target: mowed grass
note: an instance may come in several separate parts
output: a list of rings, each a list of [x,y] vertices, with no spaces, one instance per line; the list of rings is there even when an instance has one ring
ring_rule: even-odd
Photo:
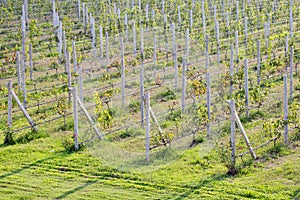
[[[228,176],[226,167],[222,164],[216,152],[212,151],[204,156],[199,155],[201,144],[187,151],[177,160],[168,165],[153,171],[148,171],[144,173],[128,172],[123,172],[103,164],[99,158],[94,157],[86,150],[74,153],[67,153],[62,146],[61,142],[63,133],[58,133],[49,137],[32,141],[26,144],[19,144],[0,148],[0,199],[300,199],[300,148],[288,150],[288,155],[274,159],[269,159],[263,162],[255,162],[250,165],[244,166],[240,173],[234,177]]]

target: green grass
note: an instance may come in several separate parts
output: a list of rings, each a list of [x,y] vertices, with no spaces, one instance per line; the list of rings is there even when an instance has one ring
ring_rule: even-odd
[[[288,199],[299,198],[300,184],[299,170],[300,166],[299,147],[293,150],[285,156],[261,162],[253,162],[249,165],[244,166],[242,171],[233,178],[226,174],[227,170],[221,162],[215,150],[204,156],[198,154],[201,144],[185,152],[179,159],[168,165],[145,173],[137,172],[123,172],[106,165],[99,159],[89,154],[88,150],[84,150],[74,153],[66,153],[61,143],[62,138],[66,137],[63,132],[49,137],[32,141],[26,144],[19,144],[0,148],[0,185],[1,199]]]

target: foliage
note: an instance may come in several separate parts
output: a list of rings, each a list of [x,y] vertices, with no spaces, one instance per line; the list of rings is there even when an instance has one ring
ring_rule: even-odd
[[[165,102],[170,100],[174,100],[176,99],[176,95],[173,91],[168,88],[167,89],[167,90],[162,92],[159,94],[155,96],[155,100],[158,102]]]
[[[56,106],[55,109],[56,110],[58,114],[63,115],[64,119],[64,126],[66,126],[66,115],[68,111],[69,106],[67,98],[68,97],[64,95],[59,98]]]
[[[294,99],[294,100],[291,104],[289,110],[288,122],[292,124],[294,124],[294,126],[300,128],[300,112],[299,107],[300,109],[300,103],[296,100],[298,99]]]
[[[112,125],[114,118],[113,112],[112,110],[108,108],[109,109],[104,109],[102,103],[101,99],[98,93],[96,92],[95,91],[94,98],[96,105],[96,112],[95,110],[97,117],[97,121],[100,123],[103,128],[110,128]]]
[[[249,91],[250,98],[257,104],[258,104],[258,107],[261,107],[264,102],[265,101],[268,94],[268,88],[262,88],[258,85],[255,86],[250,88]]]
[[[130,102],[129,106],[128,104],[129,110],[131,113],[135,113],[138,112],[139,108],[140,110],[140,101],[134,101]]]
[[[207,110],[208,110],[205,104],[205,102],[200,102],[202,103],[198,103],[197,106],[197,118],[198,116],[197,120],[199,121],[199,125],[205,125],[209,122],[208,117]]]
[[[16,143],[20,143],[22,144],[30,142],[30,141],[42,138],[49,137],[49,134],[47,132],[39,130],[37,131],[33,129],[29,131],[17,138],[15,140]]]
[[[228,173],[230,175],[236,175],[238,172],[236,168],[233,164],[231,158],[231,154],[230,143],[225,143],[221,142],[221,143],[217,145],[216,151],[220,158],[222,164],[223,163],[225,165],[228,170],[227,174]]]
[[[189,79],[188,85],[189,83],[189,89],[188,93],[189,93],[191,97],[196,97],[194,98],[199,99],[202,95],[206,93],[206,84],[202,77],[201,76],[197,76],[195,77],[190,80]]]
[[[267,121],[263,123],[263,131],[262,135],[270,139],[277,138],[279,138],[281,136],[282,130],[284,123],[284,121],[282,119],[278,118],[272,118]]]

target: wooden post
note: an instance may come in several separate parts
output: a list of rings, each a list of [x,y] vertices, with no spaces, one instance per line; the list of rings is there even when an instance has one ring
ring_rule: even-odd
[[[126,12],[124,16],[125,31],[126,39],[126,44],[128,41],[128,17]]]
[[[63,35],[62,30],[62,23],[63,22],[59,21],[58,36],[58,52],[61,57],[62,55],[62,33]]]
[[[92,18],[92,14],[90,14],[90,19],[91,29],[92,45],[93,54],[95,55],[96,53],[96,44],[95,46],[96,42],[95,29],[95,21],[93,17]]]
[[[260,47],[260,40],[258,40],[257,43],[257,84],[260,85],[260,74],[261,62]]]
[[[182,74],[182,113],[186,112],[185,111],[185,102],[186,86],[186,61],[187,60],[183,59]]]
[[[52,9],[53,23],[54,28],[57,24],[56,18],[57,20],[56,15],[55,0],[52,0]]]
[[[77,101],[77,102],[85,115],[88,120],[90,124],[93,128],[95,132],[100,139],[103,139],[103,137],[100,133],[100,132],[98,128],[94,122],[86,109],[78,96],[75,96]]]
[[[209,51],[208,53],[209,49],[209,37],[210,36],[206,35],[205,40],[205,44],[206,48],[205,52],[206,56],[205,64],[206,68],[206,71],[208,71],[209,63]]]
[[[26,42],[26,14],[25,5],[22,6],[23,12],[21,25],[22,29],[22,51],[21,68],[22,66],[21,72],[21,76],[22,80],[21,84],[23,95],[23,104],[26,109],[26,84],[25,79],[26,79],[25,75],[26,65],[26,46],[25,48]]]
[[[144,122],[144,68],[143,63],[140,68],[140,102],[141,106],[140,104],[141,118],[141,125],[143,128]]]
[[[18,92],[19,94],[21,90],[22,80],[22,75],[21,68],[20,57],[20,53],[18,52],[16,53],[17,65],[18,80]]]
[[[68,51],[66,54],[66,66],[68,81],[68,88],[72,88],[71,87],[72,85],[71,71],[70,62],[70,54]],[[71,105],[71,94],[72,94],[70,90],[70,89],[69,90],[68,94],[69,100],[69,105]]]
[[[120,39],[121,56],[121,80],[122,78],[121,83],[122,81],[121,86],[122,102],[122,107],[124,110],[125,106],[125,64],[124,53],[123,38]]]
[[[229,15],[227,11],[226,13],[226,28],[227,26],[226,31],[226,36],[228,39],[229,35],[229,26],[230,28],[229,23]]]
[[[236,62],[238,65],[239,61],[239,43],[238,36],[238,32],[236,29],[235,33],[235,37],[236,51]],[[238,68],[237,66],[237,70],[238,72]]]
[[[156,35],[154,35],[154,45],[153,60],[154,68],[154,72],[153,77],[154,75],[154,80],[156,80],[156,62],[157,58],[156,51]]]
[[[246,50],[248,46],[248,19],[246,16],[244,19],[244,30],[245,40]]]
[[[24,18],[27,25],[28,23],[28,0],[24,0],[24,9],[25,13],[24,11]]]
[[[190,41],[189,34],[189,29],[187,29],[186,32],[186,42],[185,40],[186,46],[186,53],[185,57],[186,61],[186,69],[188,69],[189,63],[189,53],[190,55],[189,49],[190,43],[189,45]]]
[[[207,106],[206,104],[207,108],[207,115],[208,119],[207,128],[207,137],[209,138],[211,135],[211,128],[210,124],[211,118],[211,110],[210,112],[211,108],[210,110],[211,103],[210,96],[211,91],[209,90],[211,90],[210,85],[210,74],[208,71],[206,74],[207,89],[206,87],[207,93]]]
[[[189,13],[190,15],[190,28],[192,31],[193,25],[193,12],[191,9]]]
[[[219,23],[220,22],[216,21],[216,31],[217,45],[217,51],[218,59],[218,63],[220,63],[220,40],[219,36],[220,38],[219,33]]]
[[[63,47],[63,51],[65,63],[65,71],[67,67],[67,65],[66,67],[67,63],[67,47],[66,40],[65,31],[63,31],[62,34]]]
[[[83,92],[83,82],[82,78],[83,80],[82,71],[82,66],[79,66],[78,69],[78,77],[79,81],[78,79],[79,85],[79,97],[81,102],[84,103]]]
[[[86,31],[86,16],[85,11],[86,11],[85,7],[85,3],[83,1],[82,6],[82,15],[84,30],[85,33]]]
[[[217,22],[216,9],[216,5],[214,5],[213,8],[214,22],[215,24]]]
[[[72,45],[73,59],[74,68],[74,72],[77,72],[78,67],[77,64],[77,59],[76,50],[76,46],[75,41],[72,41]]]
[[[253,159],[257,159],[257,157],[252,147],[245,131],[240,120],[236,111],[234,113],[236,122],[239,127],[244,138],[251,154],[253,158]]]
[[[69,91],[73,92],[73,109],[74,125],[74,142],[75,150],[78,150],[79,149],[78,140],[78,135],[79,131],[78,126],[78,115],[77,98],[77,94],[76,87],[72,87],[74,88],[69,88]]]
[[[233,87],[233,83],[234,69],[234,46],[235,45],[231,44],[230,59],[230,94],[232,98]]]
[[[32,82],[33,78],[33,58],[32,53],[33,55],[32,50],[32,44],[30,44],[29,47],[29,59],[30,73],[30,79]]]
[[[21,19],[21,23],[22,35],[22,66],[26,67],[25,66],[26,58],[26,46],[25,48],[26,42],[26,18],[25,20],[26,16],[24,4],[22,7],[23,11]]]
[[[205,9],[205,4],[204,0],[202,0],[202,8],[201,6],[202,12],[202,25],[203,37],[205,37],[206,33],[206,24]]]
[[[103,56],[103,28],[101,25],[99,29],[100,39],[100,60],[102,60]]]
[[[134,49],[133,48],[134,52],[134,56],[136,57],[137,52],[136,37],[136,30],[135,23],[134,21],[132,27],[133,25],[132,29],[133,27],[133,47]]]
[[[78,18],[80,22],[81,14],[81,4],[80,0],[78,0],[77,6],[78,10]]]
[[[294,47],[292,46],[290,50],[290,100],[293,100],[293,67],[294,63],[293,59],[294,53]]]
[[[289,46],[289,40],[288,35],[286,35],[285,40],[285,54],[286,58],[288,58]]]
[[[177,57],[177,46],[176,42],[175,27],[175,23],[172,23],[172,36],[173,50],[173,54],[174,70],[174,86],[175,90],[178,90],[178,72]]]
[[[89,22],[89,15],[88,8],[89,7],[85,6],[85,17],[84,15],[85,19],[85,24],[86,22],[85,27],[85,33]]]
[[[23,96],[23,104],[26,109],[26,97],[27,99],[26,90],[26,83],[25,66],[24,62],[25,63],[23,59],[22,63],[23,63],[21,71],[21,76],[22,80],[21,84]]]
[[[38,130],[37,127],[36,127],[34,122],[26,110],[26,109],[22,104],[18,97],[12,89],[11,91],[12,97],[13,97],[19,106],[24,115],[28,121],[29,123],[36,132]]]
[[[9,80],[7,85],[8,89],[8,118],[7,125],[9,129],[9,131],[8,129],[9,133],[11,133],[12,123],[12,80]]]
[[[288,97],[287,80],[287,76],[285,75],[283,75],[284,81],[284,141],[287,145],[288,141],[289,138],[288,137]]]
[[[109,39],[108,32],[106,32],[106,73],[110,72],[109,71],[108,69],[109,61]]]
[[[167,16],[166,15],[162,15],[164,16],[164,35],[165,45],[166,59],[168,62],[168,43],[167,28]],[[165,68],[164,69],[165,71]],[[165,76],[165,73],[164,74]]]
[[[249,117],[249,94],[248,79],[248,59],[245,59],[244,62],[244,66],[245,82],[245,102],[246,112],[246,116]]]
[[[145,95],[146,101],[146,160],[148,163],[150,156],[150,108],[149,110],[150,106],[150,94],[148,90]]]
[[[230,139],[231,153],[231,163],[232,167],[235,167],[235,101],[233,100],[230,101],[231,118],[231,135]]]

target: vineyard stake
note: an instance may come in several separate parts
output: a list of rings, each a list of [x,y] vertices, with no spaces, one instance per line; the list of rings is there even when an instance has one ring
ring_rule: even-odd
[[[210,89],[211,91],[210,84],[210,74],[208,71],[206,74],[207,81],[206,79],[207,85],[207,89],[206,87],[207,93],[207,115],[208,119],[207,128],[207,137],[209,138],[211,135],[211,125],[210,127],[211,113],[210,108],[211,104],[211,100],[210,98],[211,94],[209,93],[211,93]]]
[[[188,54],[190,54],[189,47],[190,49],[189,45],[190,47],[189,29],[187,29],[186,32],[186,42],[185,40],[186,46],[186,53],[185,57],[186,61],[186,66],[188,70],[189,63],[189,59],[190,55]]]
[[[37,127],[36,127],[34,122],[26,110],[26,109],[22,104],[18,97],[12,89],[11,91],[12,97],[14,98],[21,110],[29,123],[34,130],[36,131],[38,130]]]
[[[257,159],[257,157],[251,145],[247,135],[244,129],[244,127],[243,127],[239,117],[236,111],[234,112],[235,118],[235,120],[240,129],[243,136],[250,151],[253,158],[253,159]]]
[[[290,100],[293,100],[293,67],[294,63],[293,59],[294,55],[294,47],[292,46],[290,50]]]
[[[135,23],[134,21],[132,25],[133,33],[133,43],[134,57],[138,56],[137,55],[137,51],[136,36],[136,30]]]
[[[68,51],[66,54],[66,67],[67,71],[68,83],[68,88],[71,88],[72,84],[71,74],[70,61],[70,54]],[[71,92],[69,89],[68,95],[69,99],[68,103],[69,101],[69,105],[71,105]]]
[[[108,32],[105,33],[106,37],[106,73],[110,72],[109,71],[108,69],[109,61],[109,39]]]
[[[234,168],[235,166],[235,101],[233,100],[230,101],[231,118],[231,135],[230,139],[231,153],[231,164]]]
[[[16,68],[17,68],[18,80],[18,94],[20,94],[22,81],[21,66],[20,59],[20,55],[18,51],[16,54],[17,65]]]
[[[81,109],[85,115],[88,120],[90,124],[93,128],[95,132],[100,139],[103,139],[103,136],[101,135],[99,130],[95,123],[91,117],[86,109],[83,104],[83,102],[81,102],[80,98],[76,95],[75,97]]]
[[[260,40],[257,40],[257,85],[260,85],[260,74],[261,62],[260,47]]]
[[[8,89],[8,118],[7,125],[9,129],[9,131],[8,129],[9,133],[11,133],[12,123],[12,80],[9,80],[7,85]]]
[[[150,108],[149,110],[150,106],[150,94],[148,90],[145,95],[146,103],[146,160],[148,163],[150,156]]]
[[[121,54],[121,82],[122,82],[121,86],[122,102],[122,107],[124,110],[125,106],[125,64],[124,53],[123,38],[120,38],[120,42]]]
[[[287,76],[285,75],[283,75],[284,81],[284,141],[287,145],[288,141],[288,97],[287,80]]]
[[[76,87],[72,87],[74,88],[69,88],[69,91],[73,93],[73,109],[74,125],[74,142],[75,150],[78,150],[79,149],[78,140],[78,135],[79,131],[78,124],[78,113],[77,98],[76,100],[77,94]]]
[[[157,57],[156,52],[156,35],[154,35],[154,47],[153,58],[154,70],[154,74],[153,75],[155,81],[156,79],[156,69],[157,71],[156,66],[156,61]]]
[[[63,51],[65,63],[65,68],[66,70],[67,58],[67,49],[66,40],[65,31],[63,31],[62,34],[63,47]]]
[[[33,60],[32,49],[32,45],[30,42],[29,49],[29,59],[30,73],[30,79],[32,82],[33,78]]]
[[[76,51],[76,46],[75,41],[72,41],[72,47],[73,57],[74,73],[76,73],[78,68]]]
[[[234,58],[234,46],[235,45],[231,44],[230,60],[230,92],[231,98],[233,94],[232,95],[233,91],[233,84],[234,68],[234,60],[233,62]]]
[[[185,111],[185,102],[186,86],[186,59],[183,59],[182,74],[182,113],[186,112]]]
[[[79,96],[82,103],[84,102],[83,93],[83,79],[82,70],[82,66],[79,66],[78,68],[78,72],[79,86]]]
[[[244,62],[244,66],[245,82],[245,102],[246,112],[246,116],[249,117],[249,93],[248,80],[249,82],[248,77],[248,59],[245,59]]]
[[[236,29],[235,34],[235,38],[236,52],[236,62],[238,65],[239,61],[239,43],[238,36],[238,32]],[[238,71],[238,66],[236,70]]]

